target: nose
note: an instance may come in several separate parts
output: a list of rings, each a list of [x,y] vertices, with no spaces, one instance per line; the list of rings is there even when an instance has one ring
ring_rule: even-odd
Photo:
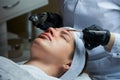
[[[47,32],[51,34],[53,37],[55,33],[55,28],[49,27],[47,30]]]

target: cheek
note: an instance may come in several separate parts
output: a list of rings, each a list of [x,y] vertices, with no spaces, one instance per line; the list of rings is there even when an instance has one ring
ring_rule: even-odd
[[[67,43],[64,41],[60,40],[60,42],[58,41],[52,45],[54,45],[52,48],[52,49],[54,52],[53,51],[54,55],[55,56],[57,56],[55,57],[62,60],[63,58],[63,60],[69,57],[70,53],[72,52],[73,46],[70,45],[72,44]]]
[[[50,42],[47,40],[42,39],[38,38],[37,39],[36,38],[32,44],[34,46],[41,49],[48,48],[49,50],[50,46]]]
[[[64,49],[68,47],[65,46],[67,46],[65,42],[61,40],[59,41],[58,39],[57,41],[53,43],[51,49],[56,52],[60,52],[66,50]]]

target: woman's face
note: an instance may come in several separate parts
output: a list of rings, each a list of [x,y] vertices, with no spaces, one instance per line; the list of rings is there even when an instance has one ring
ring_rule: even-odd
[[[71,61],[73,54],[72,56],[74,49],[74,37],[72,32],[67,30],[63,28],[49,28],[48,30],[40,34],[33,42],[31,48],[31,58],[35,58],[45,62],[48,63],[59,64],[63,64],[63,63]]]

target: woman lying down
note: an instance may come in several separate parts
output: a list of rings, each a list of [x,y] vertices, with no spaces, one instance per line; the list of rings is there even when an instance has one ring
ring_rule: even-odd
[[[91,80],[89,76],[85,74],[84,70],[86,62],[86,56],[87,56],[83,41],[80,39],[81,35],[80,32],[75,32],[66,28],[49,28],[44,32],[39,35],[32,43],[31,47],[30,52],[31,55],[29,60],[24,64],[23,65],[19,65],[8,59],[3,57],[0,57],[0,80]],[[111,37],[109,41],[112,41],[114,44],[114,38],[115,37]],[[107,44],[111,45],[111,43],[110,42]]]

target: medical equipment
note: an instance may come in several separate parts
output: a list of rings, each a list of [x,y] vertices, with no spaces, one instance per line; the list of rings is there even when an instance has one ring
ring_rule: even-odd
[[[63,26],[62,18],[59,14],[55,13],[45,12],[41,12],[43,13],[33,15],[29,17],[29,20],[32,21],[33,25],[36,26],[36,27],[41,29],[44,30],[48,29],[50,27],[58,28]]]
[[[88,30],[86,31],[90,33],[101,34],[105,34],[107,32],[105,31],[101,31],[97,30],[99,31],[95,30]],[[63,28],[69,31],[82,32],[84,31],[82,29],[78,29],[65,27]],[[94,25],[93,24],[93,26],[94,26]]]
[[[89,33],[100,34],[105,34],[107,32],[105,31],[98,31],[92,30],[88,30]],[[74,31],[79,32],[83,32],[83,30],[81,29],[66,29],[69,31]]]

